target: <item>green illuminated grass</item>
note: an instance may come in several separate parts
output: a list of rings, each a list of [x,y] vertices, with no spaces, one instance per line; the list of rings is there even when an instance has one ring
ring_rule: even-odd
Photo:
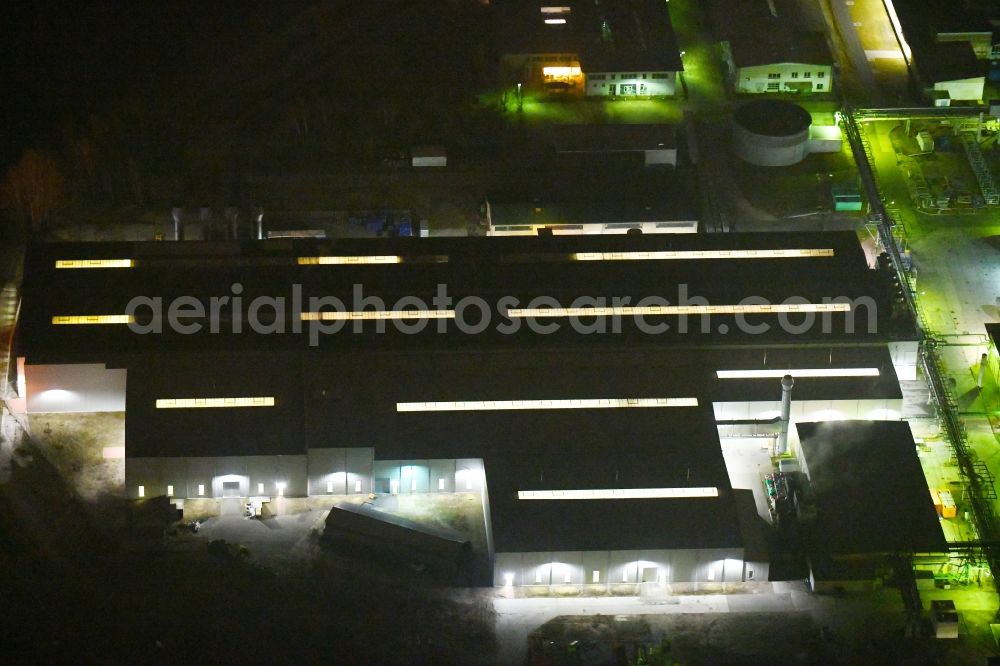
[[[521,122],[534,125],[548,124],[668,124],[680,122],[684,113],[680,101],[665,98],[604,100],[591,98],[571,97],[560,99],[527,91],[522,91],[522,99],[519,106],[516,90],[507,91],[505,104],[498,98],[494,98],[496,104],[504,109],[504,117],[510,122],[516,124]]]
[[[704,109],[723,106],[727,101],[722,59],[718,44],[708,33],[697,2],[693,0],[673,0],[669,6],[671,21],[678,39],[678,45],[683,53],[684,80],[689,98]],[[678,89],[682,85],[678,80]]]

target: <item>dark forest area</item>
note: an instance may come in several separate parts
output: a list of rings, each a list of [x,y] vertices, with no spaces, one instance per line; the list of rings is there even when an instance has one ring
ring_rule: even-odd
[[[51,227],[67,221],[113,223],[116,217],[180,205],[243,206],[257,203],[253,184],[279,173],[331,173],[372,167],[381,156],[413,143],[447,142],[459,152],[474,150],[498,123],[493,110],[479,104],[475,94],[490,86],[495,68],[488,7],[472,0],[294,2],[141,3],[87,2],[74,4],[20,3],[5,7],[3,25],[28,26],[4,37],[3,75],[9,92],[0,103],[7,128],[0,151],[3,168],[3,209],[12,238],[45,233]]]

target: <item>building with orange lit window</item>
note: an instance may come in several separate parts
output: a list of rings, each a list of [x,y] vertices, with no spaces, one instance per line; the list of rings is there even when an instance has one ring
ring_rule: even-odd
[[[500,35],[501,63],[501,81],[507,90],[520,84],[524,89],[544,93],[616,98],[670,96],[675,95],[677,75],[683,68],[666,3],[650,0],[639,2],[608,0],[599,3],[572,1],[561,2],[509,0],[495,3]]]

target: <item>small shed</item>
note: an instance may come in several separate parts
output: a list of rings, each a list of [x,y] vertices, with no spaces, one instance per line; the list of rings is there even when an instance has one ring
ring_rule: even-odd
[[[447,167],[447,151],[443,146],[433,145],[422,145],[411,147],[411,165],[414,167]]]

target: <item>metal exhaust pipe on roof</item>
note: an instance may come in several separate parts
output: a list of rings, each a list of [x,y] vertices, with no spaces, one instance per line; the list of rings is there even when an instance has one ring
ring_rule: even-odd
[[[786,374],[781,381],[782,392],[781,405],[780,430],[777,439],[775,449],[775,456],[782,456],[787,450],[787,444],[791,405],[791,392],[794,385],[794,379],[790,374]]]
[[[184,240],[183,217],[183,209],[174,207],[171,212],[173,221],[174,233],[174,241],[180,241]]]

